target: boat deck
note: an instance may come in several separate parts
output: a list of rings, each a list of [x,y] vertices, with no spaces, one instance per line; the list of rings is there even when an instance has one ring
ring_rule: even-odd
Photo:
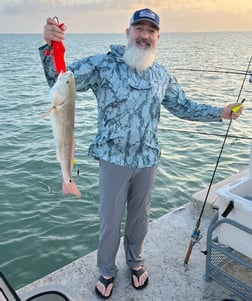
[[[203,301],[219,301],[225,299],[230,299],[241,300],[231,292],[213,280],[208,282],[204,279],[206,256],[201,252],[206,250],[207,229],[211,219],[216,210],[212,209],[215,196],[215,190],[219,185],[213,186],[206,210],[202,220],[200,228],[203,237],[193,248],[188,265],[184,267],[184,259],[190,240],[191,233],[195,226],[199,213],[198,207],[201,209],[205,194],[204,190],[194,195],[192,202],[155,220],[150,224],[150,228],[146,240],[144,256],[146,257],[145,265],[149,273],[149,285],[143,290],[138,291],[133,288],[131,284],[130,273],[125,264],[123,248],[123,244],[121,243],[117,258],[117,263],[119,270],[114,285],[114,290],[110,300],[131,301],[152,301],[182,301],[186,300]],[[82,296],[83,300],[91,301],[102,300],[95,295],[94,288],[98,275],[98,270],[96,266],[96,251],[91,253],[32,283],[17,291],[21,297],[28,291],[47,284],[60,284],[65,286]],[[237,178],[246,175],[248,171],[246,170],[235,176]],[[234,176],[220,184],[223,185],[230,181],[234,181]],[[250,277],[251,285],[252,288],[252,280]]]

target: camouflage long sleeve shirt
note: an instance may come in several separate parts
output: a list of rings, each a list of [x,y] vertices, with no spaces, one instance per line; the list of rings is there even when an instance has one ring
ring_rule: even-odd
[[[145,71],[141,72],[137,72],[124,63],[122,56],[126,47],[118,45],[112,45],[111,50],[108,54],[96,55],[84,58],[68,66],[68,70],[70,70],[74,73],[77,91],[86,91],[90,88],[96,97],[98,108],[98,128],[97,133],[93,142],[89,148],[89,154],[97,159],[100,158],[109,162],[132,168],[150,167],[158,164],[160,156],[160,146],[158,142],[157,134],[161,105],[177,117],[189,120],[206,122],[213,121],[222,121],[221,116],[221,108],[204,104],[200,104],[192,101],[187,97],[175,78],[161,65],[155,62],[152,66]],[[57,78],[52,55],[46,56],[47,44],[39,49],[41,59],[45,72],[46,78],[50,87],[54,84]]]

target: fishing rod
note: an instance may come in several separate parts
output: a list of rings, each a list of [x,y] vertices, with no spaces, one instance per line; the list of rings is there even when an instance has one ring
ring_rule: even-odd
[[[192,235],[191,233],[191,238],[186,254],[184,261],[184,264],[187,265],[189,261],[193,246],[200,240],[202,236],[199,227],[200,227],[202,215],[203,215],[206,204],[213,182],[220,160],[225,144],[232,123],[232,119],[230,119],[230,120],[224,139],[218,158],[213,172],[207,192],[205,198],[203,205],[194,229]],[[252,61],[252,55],[251,57],[248,64],[247,69],[244,73],[244,76],[240,89],[237,99],[238,103],[245,83],[246,77],[249,73],[249,69]],[[241,102],[244,102],[245,98],[244,100]]]

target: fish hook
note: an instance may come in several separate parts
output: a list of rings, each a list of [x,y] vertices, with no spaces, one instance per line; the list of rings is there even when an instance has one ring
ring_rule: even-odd
[[[59,19],[57,16],[54,16],[53,19],[56,20],[56,21],[59,27],[59,24],[60,26]]]

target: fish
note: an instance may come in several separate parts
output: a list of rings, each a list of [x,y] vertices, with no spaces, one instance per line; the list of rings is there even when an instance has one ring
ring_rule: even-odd
[[[65,72],[60,72],[56,81],[49,93],[49,98],[52,102],[52,106],[44,116],[45,117],[50,116],[54,139],[56,144],[56,158],[60,163],[63,179],[62,190],[64,195],[69,194],[73,194],[81,198],[82,195],[72,176],[72,171],[74,162],[75,142],[75,135],[74,131],[75,121],[75,108],[76,88],[74,74],[70,71]]]

